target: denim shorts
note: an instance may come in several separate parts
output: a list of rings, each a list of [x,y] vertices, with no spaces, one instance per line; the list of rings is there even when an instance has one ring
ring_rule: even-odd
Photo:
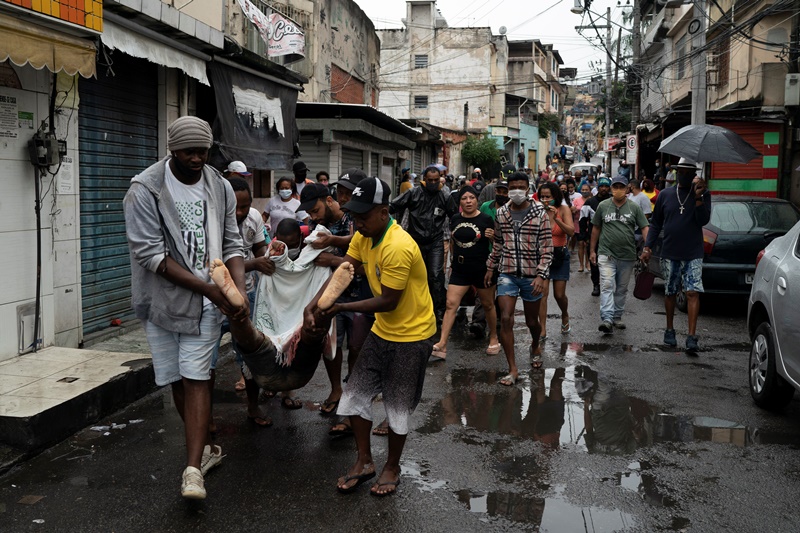
[[[170,384],[184,378],[201,381],[209,380],[213,350],[220,336],[220,325],[216,308],[213,304],[208,304],[203,307],[200,323],[200,335],[194,335],[177,333],[169,331],[148,321],[143,321],[145,332],[152,356],[156,385],[161,386]]]
[[[539,301],[542,297],[541,293],[534,296],[533,291],[533,284],[534,278],[528,278],[518,277],[506,274],[500,274],[497,283],[497,297],[504,296],[521,297],[523,301],[530,302]]]
[[[665,295],[673,295],[677,294],[682,284],[683,290],[701,293],[704,291],[702,280],[703,260],[702,258],[686,261],[671,260],[662,258],[660,262],[663,277],[665,281]]]
[[[564,259],[560,266],[556,267],[551,266],[549,275],[549,279],[553,281],[568,281],[570,278],[570,254],[569,250],[565,245],[564,250]]]

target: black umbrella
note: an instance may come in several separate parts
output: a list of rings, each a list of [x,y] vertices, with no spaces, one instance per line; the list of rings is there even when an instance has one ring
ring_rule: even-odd
[[[758,151],[735,132],[722,127],[706,124],[700,125],[690,125],[682,128],[662,142],[659,147],[659,151],[665,153],[694,160],[698,162],[721,162],[745,164],[762,155]]]

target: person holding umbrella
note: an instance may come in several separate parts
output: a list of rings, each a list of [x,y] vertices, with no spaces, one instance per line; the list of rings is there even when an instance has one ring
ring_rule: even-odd
[[[677,291],[682,287],[686,292],[688,306],[688,334],[685,345],[687,354],[696,356],[699,346],[696,330],[699,311],[699,293],[703,293],[702,270],[704,253],[702,227],[709,222],[711,215],[711,199],[704,180],[696,176],[698,168],[697,163],[682,157],[675,167],[677,174],[677,186],[672,189],[666,189],[658,196],[650,222],[651,228],[646,238],[641,259],[647,264],[651,255],[651,248],[663,228],[664,232],[661,260],[661,267],[665,281],[666,328],[664,334],[664,344],[673,347],[677,346],[676,334],[673,321]]]

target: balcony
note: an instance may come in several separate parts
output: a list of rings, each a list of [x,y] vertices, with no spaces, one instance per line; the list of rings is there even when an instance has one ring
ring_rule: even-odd
[[[665,18],[666,9],[662,8],[657,14],[655,14],[641,40],[642,46],[641,54],[645,56],[654,51],[650,48],[659,48],[663,46],[663,42],[669,30],[669,25]]]

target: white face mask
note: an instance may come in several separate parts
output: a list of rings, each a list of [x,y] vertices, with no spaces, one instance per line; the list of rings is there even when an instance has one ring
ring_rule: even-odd
[[[291,189],[283,189],[279,191],[279,194],[282,199],[287,199],[291,197],[292,193]]]
[[[509,190],[508,196],[511,201],[516,205],[520,205],[526,201],[527,197],[527,192],[523,190]]]
[[[288,249],[287,253],[289,258],[290,259],[294,261],[295,260],[299,257],[301,250],[299,247],[297,248]]]

